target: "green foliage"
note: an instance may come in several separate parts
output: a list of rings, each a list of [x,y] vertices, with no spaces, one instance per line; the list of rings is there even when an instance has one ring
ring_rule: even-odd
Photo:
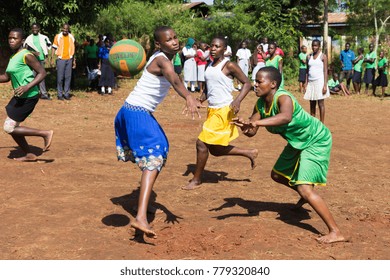
[[[0,11],[2,15],[0,19],[0,35],[2,40],[7,37],[10,29],[14,27],[20,27],[29,32],[31,24],[35,22],[40,23],[43,33],[53,36],[60,31],[60,28],[63,23],[67,22],[72,25],[77,23],[78,24],[83,25],[94,22],[100,10],[111,4],[118,2],[118,0],[39,0],[4,0],[5,5],[0,5]]]

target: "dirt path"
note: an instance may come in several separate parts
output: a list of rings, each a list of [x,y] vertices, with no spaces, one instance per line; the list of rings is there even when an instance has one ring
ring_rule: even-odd
[[[240,137],[232,144],[259,148],[258,167],[252,172],[249,161],[239,158],[210,158],[206,168],[203,187],[193,191],[184,191],[180,189],[191,177],[195,161],[195,142],[206,114],[203,108],[201,120],[192,120],[180,114],[184,101],[172,91],[155,114],[170,140],[171,150],[167,165],[158,179],[153,194],[155,204],[164,210],[164,214],[151,215],[150,219],[159,239],[135,239],[128,222],[136,216],[133,210],[141,172],[133,165],[116,161],[113,127],[113,118],[131,89],[131,84],[126,84],[112,96],[99,96],[95,93],[78,94],[71,102],[40,101],[33,115],[24,124],[28,126],[55,129],[54,141],[50,150],[42,154],[42,139],[28,140],[41,160],[35,163],[20,163],[9,159],[19,153],[10,137],[4,133],[0,138],[0,160],[1,164],[0,205],[0,259],[322,259],[390,259],[390,160],[390,101],[366,96],[334,97],[326,101],[326,123],[333,134],[333,148],[327,188],[319,188],[320,194],[324,197],[342,230],[351,237],[351,242],[329,245],[318,245],[314,238],[327,230],[317,214],[309,208],[297,214],[289,209],[299,199],[294,192],[273,182],[269,176],[271,168],[285,144],[284,140],[263,130],[253,138]],[[252,92],[242,104],[242,116],[249,116],[256,98]],[[10,97],[7,85],[0,85],[0,107],[4,108]],[[1,109],[0,119],[5,120],[5,110]],[[298,97],[306,110],[309,104]]]

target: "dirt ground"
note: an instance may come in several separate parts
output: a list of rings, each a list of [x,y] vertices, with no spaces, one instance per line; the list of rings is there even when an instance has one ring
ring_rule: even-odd
[[[95,93],[76,92],[72,101],[40,101],[34,113],[26,120],[24,125],[56,131],[50,151],[42,153],[43,140],[29,137],[29,143],[41,159],[36,163],[19,163],[10,158],[21,154],[12,139],[3,132],[0,138],[1,183],[0,188],[0,259],[93,259],[233,259],[308,260],[346,259],[369,260],[390,259],[390,121],[390,100],[364,96],[342,97],[334,96],[326,101],[326,124],[333,133],[333,147],[327,187],[317,189],[325,200],[344,234],[350,237],[350,242],[327,245],[318,244],[315,239],[319,234],[327,232],[325,224],[309,206],[297,213],[289,210],[299,197],[292,190],[274,183],[270,177],[270,170],[285,144],[283,139],[262,129],[253,139],[241,136],[231,144],[259,148],[258,167],[252,172],[249,161],[238,157],[209,158],[202,187],[193,191],[184,191],[180,189],[191,177],[195,162],[195,143],[207,111],[202,108],[202,118],[193,120],[180,114],[184,101],[172,91],[158,108],[155,114],[169,138],[171,147],[167,164],[161,173],[155,186],[152,199],[154,204],[164,210],[163,214],[150,215],[149,219],[158,236],[157,240],[135,236],[129,224],[135,216],[134,210],[141,173],[134,164],[117,162],[113,126],[113,119],[133,86],[134,80],[123,82],[113,96],[100,96]],[[242,103],[241,115],[249,117],[256,99],[252,91]],[[11,96],[9,85],[0,85],[0,107],[4,108]],[[309,107],[296,90],[292,89],[305,109]],[[6,119],[5,110],[1,109],[0,120]]]

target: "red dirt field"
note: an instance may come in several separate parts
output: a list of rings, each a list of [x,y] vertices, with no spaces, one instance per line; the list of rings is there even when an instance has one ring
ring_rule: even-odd
[[[318,244],[315,239],[319,235],[327,232],[325,224],[309,206],[297,213],[289,210],[299,196],[291,190],[272,181],[269,175],[273,165],[285,145],[285,140],[262,129],[253,139],[242,135],[231,144],[260,149],[256,170],[251,171],[249,160],[233,157],[209,158],[202,187],[192,191],[184,191],[180,189],[191,177],[195,162],[195,143],[207,110],[201,109],[202,118],[194,120],[180,113],[185,101],[172,91],[154,113],[170,140],[170,156],[155,185],[152,201],[165,212],[148,217],[158,236],[157,240],[135,236],[129,224],[135,216],[134,207],[141,174],[136,165],[117,161],[113,126],[114,118],[134,84],[134,80],[123,82],[113,96],[100,96],[95,93],[76,92],[72,101],[40,101],[32,114],[23,125],[45,129],[53,129],[55,133],[50,151],[42,153],[43,139],[28,138],[34,152],[40,155],[38,162],[22,163],[10,159],[21,154],[11,137],[3,132],[0,138],[0,160],[1,164],[0,205],[0,259],[24,260],[33,259],[107,260],[112,259],[206,259],[293,260],[332,259],[373,260],[390,259],[390,121],[390,100],[364,96],[341,97],[333,96],[326,101],[326,124],[333,134],[333,147],[327,187],[317,189],[327,203],[343,233],[350,237],[350,242],[327,245]],[[6,117],[4,108],[11,96],[10,85],[0,85],[1,121]],[[256,99],[252,91],[242,103],[240,116],[250,116]],[[293,89],[304,108],[309,110],[309,104]]]

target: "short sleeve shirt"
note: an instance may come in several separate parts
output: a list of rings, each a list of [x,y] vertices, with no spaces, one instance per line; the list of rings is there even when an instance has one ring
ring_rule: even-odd
[[[299,68],[302,69],[307,69],[307,65],[301,61],[306,61],[307,55],[306,53],[301,53],[303,52],[299,53],[299,61],[300,65]]]
[[[368,59],[376,59],[376,57],[377,57],[375,52],[373,50],[373,52],[366,54],[365,58]],[[375,68],[375,61],[372,63],[366,62],[366,69],[370,69]]]

